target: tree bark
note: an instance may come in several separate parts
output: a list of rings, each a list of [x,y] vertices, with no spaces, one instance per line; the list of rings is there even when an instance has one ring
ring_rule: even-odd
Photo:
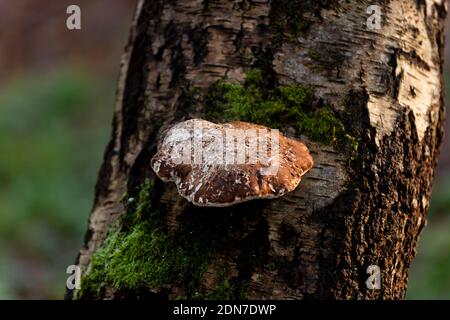
[[[96,188],[96,194],[84,245],[76,262],[87,275],[93,257],[104,244],[112,225],[124,232],[130,227],[124,220],[145,181],[152,181],[151,204],[159,213],[159,227],[169,240],[183,247],[179,230],[191,230],[202,235],[201,241],[212,244],[206,266],[195,289],[187,283],[188,273],[157,284],[145,280],[128,287],[100,278],[98,295],[83,289],[77,298],[187,297],[204,297],[216,291],[226,277],[230,298],[271,299],[404,299],[407,283],[408,269],[415,254],[419,234],[426,223],[433,174],[443,133],[444,108],[443,99],[442,58],[444,41],[443,24],[446,14],[446,5],[444,0],[384,0],[379,3],[382,15],[381,30],[367,28],[369,1],[241,0],[141,0],[138,5],[128,45],[122,61],[111,139],[106,149]],[[360,141],[356,155],[335,145],[320,143],[303,136],[314,158],[315,166],[303,179],[298,189],[278,199],[249,202],[226,208],[197,208],[179,196],[173,184],[165,184],[156,178],[150,166],[150,160],[156,151],[156,140],[161,128],[193,117],[204,118],[201,95],[222,78],[234,84],[244,81],[245,73],[253,68],[264,70],[263,86],[268,88],[294,83],[314,88],[316,104],[329,104],[350,135]],[[369,265],[379,266],[381,273],[381,288],[373,291],[366,286]]]

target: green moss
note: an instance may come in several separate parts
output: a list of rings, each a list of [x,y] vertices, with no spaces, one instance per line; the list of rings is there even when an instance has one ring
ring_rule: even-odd
[[[81,294],[83,295],[87,293],[95,297],[99,296],[101,288],[109,284],[114,288],[119,289],[136,289],[144,283],[150,286],[154,287],[158,286],[171,279],[173,266],[176,259],[176,253],[172,251],[172,247],[166,236],[158,230],[154,230],[149,233],[148,226],[144,225],[137,225],[128,233],[123,233],[115,229],[110,233],[102,247],[93,256],[88,270],[85,277],[82,279]]]
[[[317,50],[311,49],[309,51],[308,49],[307,56],[312,59],[316,61],[320,59],[321,57],[320,53]]]
[[[120,227],[116,226],[112,227],[101,248],[97,250],[91,259],[90,265],[82,278],[81,287],[77,294],[77,298],[90,297],[97,298],[101,297],[102,290],[108,286],[120,290],[133,290],[141,287],[156,288],[168,284],[178,283],[186,288],[187,297],[191,297],[198,287],[210,261],[213,243],[205,240],[199,230],[192,230],[188,232],[180,231],[177,237],[180,241],[176,242],[159,226],[158,211],[152,207],[150,198],[152,182],[147,181],[142,185],[136,204],[128,210]]]
[[[318,107],[313,106],[314,91],[310,87],[297,84],[282,85],[270,90],[264,90],[262,85],[263,75],[260,69],[253,69],[247,73],[245,83],[231,83],[224,81],[217,82],[209,91],[205,99],[205,115],[207,119],[218,122],[238,120],[261,124],[273,128],[282,128],[288,125],[293,126],[299,134],[303,134],[314,141],[329,144],[348,146],[353,150],[357,147],[357,140],[347,133],[343,124],[336,116],[332,108],[326,105]]]
[[[153,227],[156,227],[157,223],[157,216],[158,212],[153,209],[151,202],[151,197],[154,184],[154,180],[146,179],[140,188],[137,197],[137,199],[133,198],[124,199],[131,202],[127,204],[128,207],[126,215],[124,217],[124,226],[132,226],[142,221],[148,220],[153,223]]]
[[[261,69],[260,69],[257,68],[249,70],[246,74],[246,83],[249,85],[255,85],[257,86],[261,84],[263,79],[263,73]]]

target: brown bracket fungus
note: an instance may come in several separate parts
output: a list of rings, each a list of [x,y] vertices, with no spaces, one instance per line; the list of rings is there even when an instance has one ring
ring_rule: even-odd
[[[302,142],[285,137],[277,130],[245,122],[237,122],[217,124],[200,119],[191,119],[177,124],[166,131],[159,142],[158,151],[151,161],[151,165],[156,174],[165,182],[172,181],[176,184],[179,194],[197,206],[208,206],[223,207],[254,199],[265,199],[279,197],[295,189],[300,182],[302,175],[312,168],[313,160],[306,146]]]

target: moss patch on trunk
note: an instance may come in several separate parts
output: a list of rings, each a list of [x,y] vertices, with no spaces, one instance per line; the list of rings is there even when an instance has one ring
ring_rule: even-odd
[[[343,124],[330,106],[323,104],[313,104],[314,98],[314,92],[312,88],[298,84],[280,85],[273,89],[268,90],[262,85],[263,75],[261,69],[252,69],[247,73],[244,83],[231,83],[223,80],[219,81],[210,88],[204,99],[204,109],[205,115],[208,120],[219,122],[234,121],[238,120],[250,122],[280,129],[290,126],[296,129],[297,133],[306,135],[311,140],[329,145],[334,145],[347,148],[354,152],[358,146],[358,141],[347,132]]]
[[[109,233],[102,246],[93,255],[90,263],[81,280],[81,287],[74,296],[78,299],[98,299],[104,297],[105,289],[109,288],[122,292],[144,289],[148,290],[157,288],[162,289],[165,285],[176,284],[186,289],[181,298],[188,299],[232,299],[237,293],[241,298],[242,292],[242,286],[232,286],[230,280],[226,278],[224,274],[219,274],[220,280],[214,293],[205,293],[200,290],[202,280],[210,262],[216,245],[215,235],[224,237],[205,221],[206,226],[199,223],[191,224],[186,228],[182,222],[175,235],[169,235],[161,223],[161,215],[158,210],[152,206],[151,195],[153,184],[152,180],[147,180],[140,188],[137,199],[132,202],[123,218],[116,225],[111,227]],[[226,230],[226,226],[220,226]]]
[[[98,249],[92,257],[90,264],[81,281],[81,289],[77,292],[77,297],[100,298],[104,289],[108,286],[118,290],[134,290],[144,286],[148,288],[157,288],[169,283],[184,282],[189,291],[194,291],[199,286],[203,274],[206,270],[210,257],[212,244],[204,239],[199,235],[193,236],[193,233],[181,239],[181,243],[176,243],[160,225],[158,220],[159,214],[151,205],[150,196],[153,183],[147,180],[141,188],[135,205],[131,206],[121,222],[120,227],[116,226],[111,227],[110,231],[101,248]]]

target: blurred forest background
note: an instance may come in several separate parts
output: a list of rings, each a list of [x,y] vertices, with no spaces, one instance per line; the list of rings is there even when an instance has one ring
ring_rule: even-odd
[[[16,1],[0,0],[0,299],[62,299],[64,294],[67,266],[72,264],[82,243],[93,198],[96,178],[106,144],[109,138],[120,59],[127,40],[136,0],[79,0],[75,1],[57,0],[20,0]],[[450,115],[446,124],[447,138],[443,146],[435,180],[427,227],[423,231],[416,258],[411,271],[407,295],[408,299],[450,299]],[[78,4],[82,11],[82,30],[69,31],[66,27],[66,7],[71,4]],[[445,70],[447,85],[447,106],[450,106],[450,64],[446,63]],[[450,62],[450,43],[446,48],[446,59]],[[450,40],[450,26],[448,22],[447,33]]]

